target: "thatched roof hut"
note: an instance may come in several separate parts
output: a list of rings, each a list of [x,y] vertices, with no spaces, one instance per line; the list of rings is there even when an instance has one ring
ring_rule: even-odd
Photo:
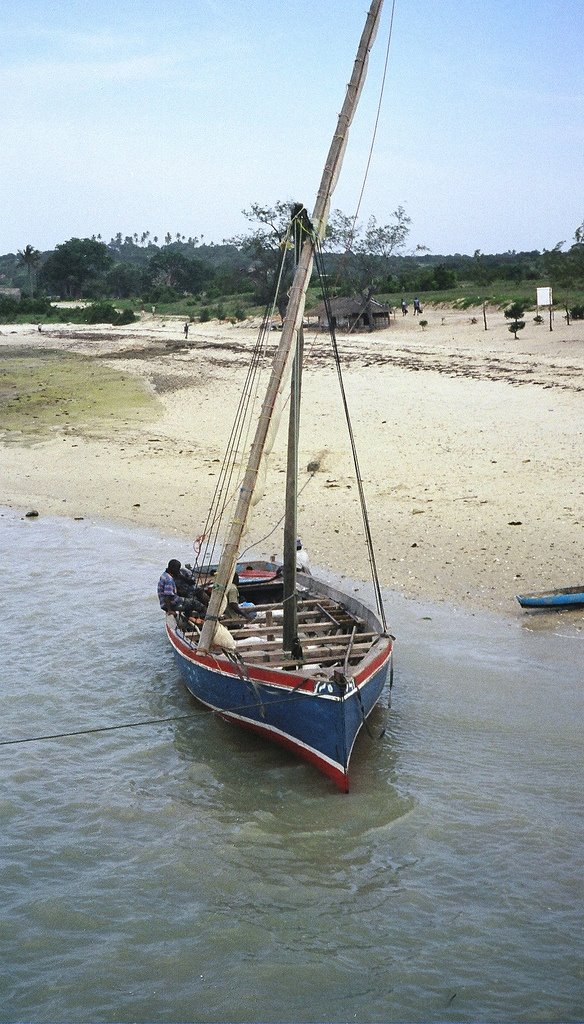
[[[334,298],[329,301],[328,305],[334,328],[352,331],[357,330],[367,330],[371,331],[389,326],[392,308],[371,298],[356,297],[352,298]],[[329,314],[324,302],[305,312],[305,321],[311,322],[316,320],[319,328],[329,329]]]

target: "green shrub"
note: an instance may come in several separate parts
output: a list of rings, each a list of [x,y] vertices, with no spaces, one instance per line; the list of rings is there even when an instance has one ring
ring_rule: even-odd
[[[525,327],[525,321],[517,320],[512,323],[508,326],[508,330],[513,333],[515,338],[517,338],[517,333]]]
[[[0,321],[5,323],[26,321],[27,317],[32,321],[46,318],[51,313],[51,308],[49,300],[42,298],[21,298],[20,300],[7,297],[0,297]]]
[[[210,317],[210,311],[208,307],[202,307],[199,314],[199,318],[200,322],[205,322],[209,321]]]
[[[580,320],[584,319],[584,304],[582,305],[575,305],[570,311],[570,315],[572,319],[576,320]]]
[[[102,323],[114,323],[119,314],[117,310],[109,302],[96,302],[85,308],[82,315],[82,321],[89,324]]]
[[[50,312],[51,308],[49,300],[45,298],[22,298],[19,305],[19,309],[21,313],[31,314],[36,317]]]
[[[119,311],[116,318],[113,322],[115,325],[120,326],[135,322],[137,318],[134,312],[130,308],[126,308],[120,311]]]
[[[148,304],[155,304],[175,302],[182,297],[172,288],[166,285],[159,285],[150,289],[143,297],[144,302]]]
[[[514,321],[509,326],[509,331],[513,333],[515,338],[517,338],[517,333],[525,327],[525,321],[520,319],[523,315],[525,310],[525,304],[520,301],[515,301],[509,308],[504,311],[505,318],[509,319]]]
[[[131,309],[117,310],[111,303],[105,302],[96,302],[82,311],[81,321],[89,324],[106,323],[118,326],[134,322],[136,319],[135,315]]]
[[[20,304],[18,300],[6,297],[0,298],[0,318],[5,322],[11,322],[20,312]]]

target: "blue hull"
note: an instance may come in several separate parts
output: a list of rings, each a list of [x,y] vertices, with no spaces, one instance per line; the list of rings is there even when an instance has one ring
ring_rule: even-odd
[[[303,759],[313,764],[345,791],[349,789],[348,768],[353,746],[364,721],[380,698],[389,673],[392,653],[392,638],[384,637],[376,646],[376,650],[344,688],[332,680],[309,679],[307,675],[248,666],[244,674],[224,656],[200,655],[172,630],[168,630],[177,663],[190,693],[207,707],[217,712],[225,719],[245,728],[252,730],[290,750]]]
[[[555,608],[576,607],[584,605],[584,587],[578,587],[574,588],[566,588],[553,591],[523,595],[517,595],[517,599],[520,605],[525,608]]]

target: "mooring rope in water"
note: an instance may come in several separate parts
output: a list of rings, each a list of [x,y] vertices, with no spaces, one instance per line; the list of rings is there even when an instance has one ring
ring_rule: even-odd
[[[79,730],[50,734],[46,734],[7,740],[0,740],[0,746],[15,745],[41,741],[80,736],[95,733],[119,730],[149,725],[155,725],[179,721],[191,718],[198,717],[205,712],[194,712],[186,715],[175,716],[159,719],[151,719],[128,723],[123,723],[110,726],[102,726]]]
[[[206,715],[219,715],[236,713],[248,709],[249,705],[234,705],[221,711],[217,709],[204,709],[196,710],[187,714],[142,720],[107,726],[100,726],[51,734],[44,734],[14,739],[0,740],[0,747],[67,738],[93,734],[155,725],[166,724],[202,717]],[[288,696],[270,701],[270,707],[301,699],[305,696],[298,692],[299,683]],[[358,686],[357,691],[360,703],[361,698]],[[393,657],[391,656],[390,664],[393,669]]]

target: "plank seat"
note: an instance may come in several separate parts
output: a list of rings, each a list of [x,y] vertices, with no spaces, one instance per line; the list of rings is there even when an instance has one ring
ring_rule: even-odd
[[[346,634],[334,636],[334,650],[341,649],[346,650],[351,640],[358,638],[360,646],[371,646],[372,642],[379,637],[378,633],[369,632],[361,634]],[[255,646],[244,644],[238,647],[238,652],[247,657],[248,652],[252,654],[282,650],[282,644],[281,639],[271,641],[267,640]],[[304,638],[300,637],[301,644],[306,648],[304,661],[308,659],[308,655],[317,654],[320,647],[325,650],[332,649],[330,643],[318,645],[318,637],[308,636]],[[353,643],[353,649],[357,647],[357,643]],[[308,646],[309,644],[313,649],[312,651]],[[311,655],[310,660],[314,660]]]
[[[324,647],[319,651],[318,649],[304,651],[304,657],[301,661],[291,658],[281,651],[266,651],[262,649],[247,651],[243,648],[238,651],[245,663],[259,666],[268,665],[272,668],[286,669],[302,671],[303,665],[330,666],[344,661],[348,648],[346,644],[334,648]],[[362,658],[374,644],[370,642],[353,644],[350,653],[349,664],[354,657],[357,661]]]
[[[324,636],[344,636],[347,632],[347,626],[351,627],[352,623],[333,624],[325,622],[298,622],[298,631],[300,639]],[[251,622],[237,628],[224,622],[235,639],[243,639],[250,635],[266,636],[271,637],[275,640],[283,635],[283,628],[281,624],[275,625],[266,625],[255,622]],[[365,625],[361,625],[361,631],[365,630]],[[362,635],[358,629],[357,635]]]

